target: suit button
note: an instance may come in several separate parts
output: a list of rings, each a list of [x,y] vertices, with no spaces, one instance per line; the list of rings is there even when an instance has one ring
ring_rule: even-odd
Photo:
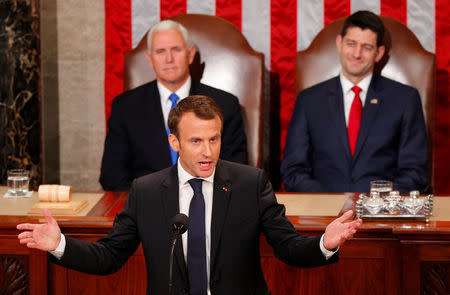
[[[187,289],[183,289],[183,294],[188,294],[188,290]]]
[[[350,178],[350,181],[352,184],[355,183],[355,179],[353,178],[354,177]]]

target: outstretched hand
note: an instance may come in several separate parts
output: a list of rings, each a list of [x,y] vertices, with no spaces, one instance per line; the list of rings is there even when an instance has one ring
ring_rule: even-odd
[[[45,251],[52,251],[56,249],[59,244],[61,236],[61,232],[59,227],[55,219],[51,215],[48,209],[43,209],[44,215],[48,223],[40,224],[35,224],[25,223],[17,225],[17,229],[23,231],[18,236],[21,245],[25,243],[28,248],[34,248]]]
[[[359,219],[349,222],[345,222],[353,216],[353,211],[349,210],[340,217],[331,222],[326,228],[325,233],[323,239],[323,245],[327,250],[331,250],[335,249],[343,244],[347,240],[353,237],[363,220]]]

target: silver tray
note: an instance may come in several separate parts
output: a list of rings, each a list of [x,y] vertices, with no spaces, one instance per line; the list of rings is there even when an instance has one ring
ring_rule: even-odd
[[[361,218],[366,219],[374,218],[375,219],[410,219],[425,220],[427,216],[423,213],[411,214],[408,212],[401,212],[394,214],[392,214],[388,212],[385,213],[371,214],[365,209],[364,208]]]
[[[433,206],[433,195],[429,195],[426,197],[422,208],[415,214],[410,213],[407,209],[401,207],[400,205],[396,213],[390,213],[384,206],[377,214],[372,214],[364,207],[363,202],[363,198],[367,198],[365,195],[361,194],[358,199],[356,203],[356,217],[364,220],[371,219],[379,219],[388,220],[386,219],[395,220],[408,220],[423,221],[428,222],[432,214]],[[388,200],[385,200],[385,204],[387,205]]]

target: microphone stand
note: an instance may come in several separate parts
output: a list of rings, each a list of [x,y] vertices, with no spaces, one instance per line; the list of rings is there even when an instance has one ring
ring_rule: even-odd
[[[172,295],[172,289],[173,285],[172,278],[173,268],[173,264],[174,252],[176,244],[182,234],[187,231],[188,225],[188,217],[184,214],[180,213],[176,215],[175,215],[172,220],[172,230],[174,234],[173,236],[170,254],[169,261],[169,284],[168,282],[169,295]]]
[[[180,229],[176,229],[174,235],[174,236],[171,247],[169,262],[169,286],[168,284],[169,290],[169,295],[172,295],[172,287],[173,283],[172,282],[173,264],[173,259],[175,246],[179,238],[180,234]]]

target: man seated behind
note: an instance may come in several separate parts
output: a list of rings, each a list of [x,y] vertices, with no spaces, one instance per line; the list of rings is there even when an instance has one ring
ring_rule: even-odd
[[[340,75],[303,91],[298,96],[288,131],[281,171],[286,190],[291,191],[318,192],[368,192],[371,180],[384,179],[393,181],[394,189],[405,193],[411,190],[422,190],[427,186],[428,172],[428,152],[426,130],[420,97],[416,89],[378,75],[373,72],[375,63],[382,58],[386,48],[382,45],[385,29],[380,17],[368,11],[359,11],[347,18],[340,33],[335,40],[340,57],[341,67]]]
[[[246,140],[239,102],[237,98],[231,94],[190,79],[189,66],[193,60],[196,52],[185,27],[178,23],[170,20],[166,20],[154,25],[148,34],[147,44],[148,48],[146,54],[149,64],[154,70],[156,74],[156,80],[125,92],[114,99],[108,124],[108,132],[106,136],[101,169],[100,182],[104,190],[129,190],[131,183],[133,179],[168,167],[176,162],[177,153],[170,149],[167,137],[168,133],[167,119],[170,110],[180,100],[190,95],[197,94],[206,95],[214,99],[219,106],[224,116],[224,127],[222,135],[222,147],[220,158],[231,161],[247,164],[247,153]]]
[[[147,269],[147,294],[168,294],[170,249],[173,236],[172,217],[181,212],[189,216],[187,232],[182,235],[180,247],[175,247],[173,262],[172,294],[210,295],[231,294],[235,295],[246,294],[265,295],[270,293],[264,279],[260,261],[260,238],[263,233],[279,259],[293,266],[312,267],[338,262],[337,248],[354,235],[361,223],[361,219],[345,222],[352,217],[352,211],[348,211],[327,226],[324,234],[320,236],[305,236],[298,233],[285,215],[285,206],[278,204],[272,187],[263,170],[219,159],[223,118],[220,109],[212,99],[204,96],[193,96],[183,100],[170,112],[169,119],[170,132],[169,141],[172,148],[179,153],[178,163],[173,166],[135,180],[122,212],[117,215],[112,229],[107,236],[95,243],[78,240],[62,234],[55,220],[45,211],[47,224],[21,224],[16,227],[24,232],[19,234],[20,243],[29,247],[51,252],[50,259],[60,265],[91,274],[109,274],[119,270],[142,243]]]

